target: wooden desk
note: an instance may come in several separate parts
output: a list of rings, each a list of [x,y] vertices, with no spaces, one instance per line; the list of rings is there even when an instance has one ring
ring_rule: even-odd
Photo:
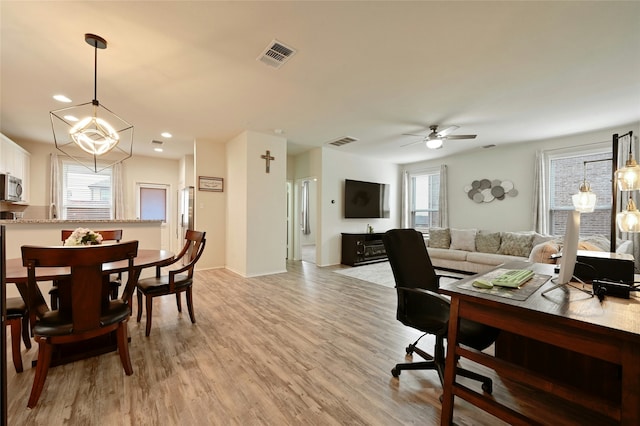
[[[531,424],[536,422],[501,404],[492,397],[478,393],[456,382],[456,357],[464,357],[494,369],[499,376],[521,382],[608,416],[625,425],[639,425],[640,419],[640,298],[623,299],[608,297],[602,303],[596,298],[567,286],[555,290],[542,297],[541,292],[554,285],[549,281],[524,301],[519,301],[462,288],[458,285],[474,279],[470,277],[464,280],[443,285],[439,290],[444,294],[451,296],[451,305],[441,425],[452,424],[454,396],[458,396],[486,411],[512,424]],[[620,400],[613,404],[610,399],[587,393],[486,354],[458,345],[457,335],[460,318],[466,318],[567,350],[572,351],[619,365],[622,371]],[[535,264],[534,269],[537,273],[553,275],[553,265]],[[521,264],[512,267],[520,268]]]
[[[52,359],[51,366],[58,365],[97,355],[115,350],[117,348],[115,335],[103,339],[99,338],[94,341],[88,340],[80,345],[64,345],[68,348],[61,348]],[[142,269],[166,264],[172,260],[174,256],[171,252],[165,250],[139,249],[134,264],[136,275],[135,280],[139,279]],[[15,283],[21,295],[26,302],[28,292],[27,287],[27,270],[20,257],[6,260],[6,283]],[[62,267],[36,268],[37,281],[62,280],[70,275],[70,269]],[[103,264],[103,271],[106,276],[113,273],[126,272],[128,268],[128,262],[125,260]],[[35,288],[35,298],[41,301],[46,301],[39,288]],[[108,289],[101,289],[106,298],[108,296]],[[33,322],[35,320],[36,312],[31,312]]]

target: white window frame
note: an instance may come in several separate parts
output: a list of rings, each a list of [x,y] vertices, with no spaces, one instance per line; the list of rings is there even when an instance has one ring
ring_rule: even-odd
[[[612,158],[611,144],[603,143],[595,146],[585,147],[576,147],[559,150],[546,156],[546,160],[547,180],[548,184],[544,189],[547,202],[547,208],[548,228],[545,233],[560,235],[564,235],[564,228],[553,230],[553,212],[564,210],[554,208],[551,191],[553,183],[552,179],[553,173],[552,167],[553,161],[567,158],[584,157],[601,154],[606,158]],[[587,165],[587,181],[593,186],[595,181],[600,178],[606,179],[609,187],[611,187],[612,172],[602,175],[594,172],[594,167]],[[580,169],[571,174],[571,184],[575,189],[572,194],[578,193],[579,188],[584,176],[584,160],[580,160]],[[602,192],[599,197],[596,189],[597,202],[595,212],[606,210],[611,211],[611,204],[603,202]],[[589,233],[586,227],[581,226],[581,235],[586,236],[604,233]],[[604,227],[607,231],[603,234],[608,236],[608,230],[610,227],[610,212]],[[604,161],[600,164],[605,164],[609,171],[612,167],[611,162]],[[563,209],[569,211],[574,209],[572,204]]]
[[[408,200],[408,212],[407,216],[408,220],[408,226],[420,231],[424,234],[428,234],[429,228],[437,225],[430,222],[426,226],[416,226],[415,223],[416,212],[419,211],[415,208],[416,196],[415,179],[419,177],[432,176],[438,176],[438,179],[441,179],[441,172],[440,168],[428,168],[430,169],[425,169],[413,171],[408,171],[408,194],[407,192]],[[440,182],[438,182],[436,196],[431,198],[435,199],[436,204],[435,209],[430,204],[427,209],[420,209],[420,211],[435,212],[439,215]]]
[[[114,180],[112,170],[112,168],[106,168],[97,173],[92,172],[84,166],[71,159],[62,158],[60,161],[60,169],[59,174],[61,180],[60,183],[60,200],[61,204],[59,214],[60,218],[66,220],[72,219],[91,220],[112,220],[114,217]],[[95,217],[97,216],[85,217],[69,218],[68,209],[73,207],[72,203],[68,203],[67,196],[69,191],[66,183],[68,182],[67,173],[69,166],[78,167],[79,171],[86,172],[87,175],[91,174],[103,176],[108,176],[110,181],[110,195],[108,203],[109,212],[108,217]]]

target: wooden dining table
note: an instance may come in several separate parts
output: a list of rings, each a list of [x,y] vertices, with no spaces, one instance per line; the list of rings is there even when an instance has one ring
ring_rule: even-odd
[[[86,341],[76,345],[62,345],[52,358],[51,365],[59,365],[112,351],[117,349],[115,337],[107,334],[107,338]],[[162,266],[173,261],[174,255],[171,251],[154,249],[139,249],[134,260],[135,278],[137,282],[143,269],[151,267]],[[27,267],[23,265],[22,258],[6,259],[6,283],[12,283],[16,285],[26,304],[29,292]],[[70,276],[70,267],[41,267],[36,269],[36,281],[40,282],[64,280]],[[126,272],[128,268],[128,260],[122,260],[103,264],[103,272],[106,278],[111,274]],[[40,289],[37,285],[32,291],[32,301],[37,305],[48,306]],[[30,312],[32,325],[36,318],[36,312]],[[108,289],[103,285],[102,291],[105,297],[108,297]],[[45,312],[39,312],[40,316]]]

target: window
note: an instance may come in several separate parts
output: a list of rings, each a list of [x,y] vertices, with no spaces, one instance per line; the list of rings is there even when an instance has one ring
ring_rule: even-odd
[[[428,171],[430,172],[414,173],[409,175],[409,207],[410,211],[409,220],[409,226],[417,230],[424,232],[428,232],[428,228],[432,227],[439,226],[439,203],[440,171]]]
[[[596,196],[596,206],[594,212],[581,215],[580,234],[584,236],[595,235],[609,235],[611,214],[612,196],[612,161],[596,161],[610,159],[612,155],[610,150],[577,152],[549,157],[549,233],[553,235],[564,235],[565,228],[568,212],[574,209],[571,197],[577,193],[584,176],[584,161],[590,161],[586,165],[586,179]]]
[[[112,174],[112,168],[108,168],[97,173],[89,170],[84,166],[74,162],[62,160],[62,207],[61,218],[69,220],[92,220],[113,219]]]

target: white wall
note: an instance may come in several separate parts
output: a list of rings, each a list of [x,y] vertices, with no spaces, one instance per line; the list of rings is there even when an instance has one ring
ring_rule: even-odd
[[[251,131],[247,131],[227,143],[227,157],[229,188],[227,208],[227,268],[243,276],[254,276],[286,272],[286,233],[287,229],[286,182],[287,166],[286,139],[279,137]],[[265,160],[260,157],[268,150],[275,159],[270,164],[270,173],[265,172]]]
[[[319,233],[316,241],[317,261],[319,266],[326,266],[340,263],[341,257],[341,233],[365,233],[368,223],[372,226],[375,232],[382,232],[399,226],[400,210],[399,194],[400,182],[399,166],[382,161],[344,153],[338,149],[322,148],[322,175],[318,182],[318,191],[320,195],[320,220]],[[384,219],[344,219],[344,179],[350,179],[381,183],[390,184],[390,192],[391,207],[390,218]]]
[[[226,144],[227,181],[226,188],[227,193],[226,218],[226,227],[228,231],[226,237],[226,260],[225,267],[241,275],[245,275],[247,268],[246,248],[248,238],[247,219],[248,215],[247,208],[248,201],[247,196],[247,154],[248,146],[246,133],[242,133]]]
[[[197,265],[197,269],[221,268],[225,266],[226,258],[225,248],[227,208],[226,208],[229,191],[229,179],[227,179],[226,148],[224,144],[216,143],[206,140],[196,140],[194,151],[195,164],[192,172],[186,171],[185,176],[185,183],[189,186],[189,180],[193,179],[192,184],[195,188],[194,213],[195,230],[206,232],[206,244],[205,249]],[[199,191],[198,186],[197,176],[218,177],[223,178],[223,192]]]
[[[473,228],[497,231],[533,230],[533,196],[535,159],[537,150],[551,150],[601,142],[610,142],[614,133],[623,134],[632,129],[635,134],[640,126],[637,122],[629,125],[611,128],[589,133],[539,141],[506,145],[489,149],[480,148],[466,153],[430,161],[410,164],[403,167],[409,170],[417,170],[446,164],[448,168],[448,180],[449,188],[448,199],[450,211],[449,226],[456,228]],[[463,188],[473,181],[481,178],[507,180],[511,180],[518,191],[517,197],[506,197],[503,201],[495,200],[489,203],[476,203],[468,198]],[[444,143],[456,143],[452,141]]]

